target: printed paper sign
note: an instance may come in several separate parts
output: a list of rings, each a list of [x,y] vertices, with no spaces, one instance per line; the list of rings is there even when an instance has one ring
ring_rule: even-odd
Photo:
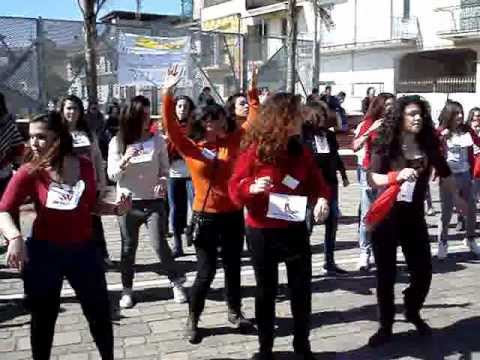
[[[46,203],[46,207],[51,209],[64,210],[72,210],[76,208],[85,189],[85,184],[83,180],[79,180],[74,186],[72,186],[65,184],[60,184],[55,182],[51,182],[49,186]]]
[[[151,139],[147,141],[142,143],[137,143],[130,145],[129,146],[129,147],[133,147],[135,150],[135,154],[130,160],[131,163],[140,163],[149,162],[153,159],[154,147],[154,141],[155,140]]]
[[[413,194],[415,189],[416,183],[416,181],[412,182],[408,181],[406,181],[402,183],[399,194],[397,196],[397,201],[411,203],[413,199]]]
[[[315,141],[316,149],[316,153],[324,153],[322,154],[330,153],[330,150],[328,142],[326,136],[321,136],[315,135]]]
[[[76,148],[84,147],[88,147],[92,144],[91,143],[88,137],[84,132],[75,131],[71,133],[73,141],[73,147]]]
[[[455,135],[448,139],[447,142],[448,147],[469,147],[473,145],[474,145],[472,137],[470,133],[465,133],[461,135]]]
[[[298,187],[299,182],[298,180],[289,175],[286,175],[284,179],[282,180],[282,184],[288,187],[293,190]]]
[[[214,150],[206,149],[208,148],[203,148],[202,151],[201,150],[203,156],[208,159],[211,160],[215,159],[216,155],[216,152]]]
[[[269,218],[277,219],[295,222],[301,222],[305,220],[306,215],[307,201],[307,197],[303,196],[289,195],[274,193],[269,193],[269,203],[268,207],[267,216]]]

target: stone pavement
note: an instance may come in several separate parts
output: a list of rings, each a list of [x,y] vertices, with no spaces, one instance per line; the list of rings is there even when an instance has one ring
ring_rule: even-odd
[[[442,264],[434,259],[434,275],[431,289],[423,313],[435,330],[432,339],[418,339],[410,325],[403,321],[401,299],[401,292],[409,278],[403,271],[399,272],[396,290],[398,310],[394,342],[382,349],[372,350],[364,345],[376,329],[375,275],[355,272],[357,257],[357,230],[356,215],[359,190],[357,184],[340,190],[342,218],[339,230],[336,257],[338,264],[351,271],[350,275],[337,278],[323,276],[321,269],[323,261],[323,228],[318,226],[312,239],[313,261],[313,301],[311,343],[317,359],[373,359],[480,359],[480,284],[478,280],[479,262],[469,254],[461,242],[462,238],[453,228],[450,245],[451,257]],[[135,307],[114,315],[115,359],[209,360],[232,359],[248,359],[257,350],[257,338],[255,333],[243,335],[230,327],[226,320],[226,308],[223,298],[223,271],[219,268],[200,325],[206,332],[201,345],[191,345],[181,338],[188,305],[173,303],[167,277],[162,274],[147,238],[142,234],[137,259],[135,286],[138,302]],[[18,303],[22,293],[22,284],[17,273],[3,268],[0,272],[0,360],[29,359],[29,317]],[[65,283],[60,314],[58,318],[52,358],[62,360],[83,360],[99,358],[80,308],[69,286]],[[275,354],[279,360],[295,359],[291,346],[291,334],[292,324],[286,287],[282,286],[277,305],[277,336],[275,342]],[[248,254],[243,255],[242,279],[244,311],[248,317],[254,317],[254,298],[255,284]],[[118,228],[113,217],[103,217],[110,255],[115,260],[119,259],[120,242]],[[108,271],[108,281],[113,303],[117,304],[121,288],[119,271],[115,268]],[[194,279],[195,257],[191,248],[187,248],[189,254],[178,262],[188,273],[188,287]],[[438,215],[428,218],[431,235],[436,229]],[[437,185],[432,187],[435,209],[439,209]],[[286,283],[285,269],[281,266],[280,281]],[[403,257],[399,256],[400,267],[404,268]],[[436,253],[436,244],[432,242],[432,251]],[[4,256],[0,255],[0,263],[4,265]],[[28,228],[28,215],[24,225]],[[353,181],[354,173],[348,174]]]

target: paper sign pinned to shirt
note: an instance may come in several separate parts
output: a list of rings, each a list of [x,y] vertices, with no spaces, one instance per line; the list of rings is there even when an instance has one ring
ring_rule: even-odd
[[[411,203],[413,200],[413,194],[415,189],[416,183],[416,181],[412,182],[408,181],[404,181],[406,182],[403,182],[400,188],[400,191],[397,196],[397,201]]]
[[[62,210],[71,210],[75,209],[78,205],[81,197],[85,189],[85,183],[83,180],[79,180],[74,186],[70,186],[65,184],[60,184],[55,182],[51,182],[49,186],[46,203],[46,207],[51,209]]]
[[[289,195],[276,193],[269,193],[269,201],[267,215],[268,218],[276,219],[295,222],[301,222],[305,220],[306,216],[307,200],[306,196]]]
[[[153,139],[151,139],[147,141],[142,143],[138,143],[129,145],[135,149],[135,154],[130,160],[131,163],[140,163],[149,162],[153,159],[154,147],[154,143]]]

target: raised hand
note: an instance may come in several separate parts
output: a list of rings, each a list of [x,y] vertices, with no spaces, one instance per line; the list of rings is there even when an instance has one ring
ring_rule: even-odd
[[[253,65],[252,75],[249,86],[249,91],[256,89],[258,86],[258,69],[256,65]]]
[[[167,75],[164,82],[163,87],[165,94],[172,95],[174,91],[175,88],[180,81],[183,73],[183,69],[177,64],[176,65],[170,66],[170,67],[167,71]]]

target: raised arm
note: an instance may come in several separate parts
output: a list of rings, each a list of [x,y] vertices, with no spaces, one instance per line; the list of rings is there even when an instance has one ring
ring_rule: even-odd
[[[258,87],[258,70],[256,67],[253,69],[251,82],[250,82],[247,96],[249,105],[249,113],[246,121],[242,125],[242,130],[247,130],[254,121],[256,121],[259,111],[260,104],[258,90],[257,85]]]
[[[177,65],[175,65],[169,69],[163,88],[163,125],[169,139],[183,157],[187,157],[199,159],[204,159],[201,152],[201,149],[190,139],[184,133],[181,128],[175,117],[174,92],[176,86],[180,80],[181,76],[181,72]]]

